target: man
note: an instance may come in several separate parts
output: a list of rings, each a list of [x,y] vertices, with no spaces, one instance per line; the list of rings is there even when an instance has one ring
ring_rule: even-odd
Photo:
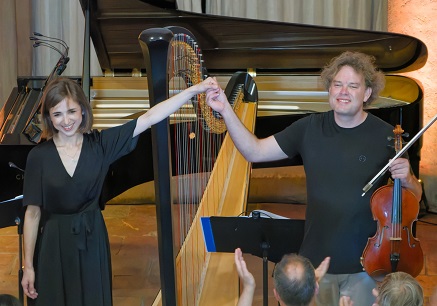
[[[312,305],[315,297],[318,291],[318,283],[327,271],[329,264],[329,257],[325,259],[316,270],[308,259],[302,256],[295,254],[286,254],[275,267],[273,275],[274,283],[274,295],[280,306],[306,305]],[[237,306],[248,306],[252,305],[253,298],[255,287],[255,281],[253,276],[248,270],[240,249],[235,249],[235,262],[238,274],[243,283],[243,290],[238,302]]]
[[[321,282],[317,301],[317,305],[338,305],[340,296],[347,295],[358,305],[372,305],[374,299],[371,292],[376,282],[364,272],[360,263],[360,258],[368,240],[376,231],[376,224],[373,220],[370,208],[370,196],[377,188],[386,183],[389,174],[395,179],[400,179],[402,186],[412,191],[419,201],[422,192],[421,185],[412,173],[408,159],[398,158],[391,164],[390,173],[380,180],[362,197],[362,189],[388,162],[394,155],[394,150],[388,146],[387,137],[393,135],[393,127],[371,114],[364,111],[363,107],[377,98],[384,85],[384,75],[374,67],[374,58],[361,53],[347,51],[332,60],[323,70],[321,76],[329,95],[330,111],[311,115],[297,121],[281,132],[264,139],[259,139],[244,127],[229,104],[221,89],[207,91],[207,104],[223,116],[229,133],[239,151],[249,162],[263,162],[291,158],[297,155],[302,157],[306,174],[307,186],[307,207],[304,239],[299,254],[309,258],[314,266],[318,266],[325,257],[331,257],[331,263],[327,274]]]

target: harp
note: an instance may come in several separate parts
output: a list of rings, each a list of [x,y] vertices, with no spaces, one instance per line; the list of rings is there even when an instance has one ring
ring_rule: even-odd
[[[251,166],[236,149],[230,137],[226,135],[226,129],[223,119],[205,104],[205,94],[201,94],[189,101],[167,121],[162,122],[152,128],[155,185],[158,225],[158,242],[161,267],[161,293],[154,305],[204,305],[208,301],[213,300],[221,305],[235,305],[238,298],[238,277],[234,268],[232,254],[208,254],[205,248],[200,221],[200,216],[235,216],[244,211],[248,192],[248,184]],[[203,64],[201,51],[192,33],[182,27],[151,28],[142,32],[139,37],[148,73],[149,101],[152,106],[166,99],[168,95],[200,82],[206,77],[207,72]],[[236,113],[248,129],[253,132],[256,115],[256,104],[257,92],[255,84],[248,73],[235,73],[228,83],[225,92]],[[177,254],[174,260],[173,248]]]

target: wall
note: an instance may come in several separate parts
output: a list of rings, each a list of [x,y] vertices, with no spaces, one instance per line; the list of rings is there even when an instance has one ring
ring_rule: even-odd
[[[423,85],[425,94],[424,115],[424,125],[436,116],[437,112],[437,40],[437,2],[432,0],[390,0],[388,3],[388,31],[413,36],[423,41],[426,45],[428,49],[428,60],[426,65],[419,70],[404,74],[420,81]],[[425,133],[423,137],[422,159],[420,165],[420,176],[424,183],[425,193],[431,211],[437,212],[437,124],[433,124]]]
[[[17,68],[16,61],[17,63],[15,20],[15,5],[14,0],[3,0],[0,4],[0,45],[2,50],[0,53],[0,71],[2,76],[0,79],[0,109],[8,97],[12,89],[16,84]]]
[[[17,76],[31,76],[32,46],[29,40],[30,33],[31,11],[31,0],[0,0],[0,70],[1,74],[0,81],[0,110],[8,98],[12,90],[17,84]]]

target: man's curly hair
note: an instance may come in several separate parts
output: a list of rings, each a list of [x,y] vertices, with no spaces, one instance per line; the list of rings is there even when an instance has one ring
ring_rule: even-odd
[[[323,69],[321,73],[321,78],[326,89],[329,90],[332,81],[339,71],[344,66],[350,66],[359,74],[363,75],[366,87],[373,89],[371,95],[366,102],[367,106],[369,104],[378,98],[379,94],[385,85],[385,76],[375,65],[375,57],[359,52],[346,51],[331,60]]]

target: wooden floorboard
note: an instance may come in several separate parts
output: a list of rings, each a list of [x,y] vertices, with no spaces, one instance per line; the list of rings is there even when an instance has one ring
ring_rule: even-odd
[[[110,239],[113,270],[113,288],[114,306],[128,306],[151,305],[160,287],[155,210],[155,205],[125,205],[108,205],[104,213]],[[429,298],[437,285],[437,225],[437,214],[424,214],[417,224],[417,237],[420,241],[425,257],[425,262],[423,270],[417,278],[424,289],[425,297],[427,301],[425,305],[429,305]],[[18,274],[19,266],[17,227],[0,228],[0,293],[8,293],[18,296]],[[304,218],[305,205],[279,204],[263,204],[251,204],[249,209],[264,209],[285,216],[293,218]],[[257,286],[254,305],[262,305],[262,259],[246,254],[245,258],[257,281]],[[269,264],[269,305],[277,305],[272,294],[272,284],[270,276],[274,264]]]

